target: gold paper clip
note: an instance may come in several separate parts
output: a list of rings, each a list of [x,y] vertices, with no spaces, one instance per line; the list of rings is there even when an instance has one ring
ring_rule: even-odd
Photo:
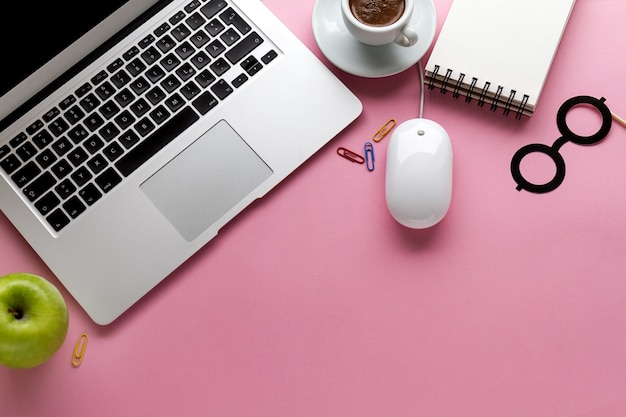
[[[365,163],[365,158],[364,158],[360,155],[350,150],[343,147],[341,147],[337,149],[337,153],[341,156],[351,161],[356,163],[361,164]]]
[[[79,338],[75,346],[71,362],[74,367],[78,367],[82,362],[85,352],[88,340],[88,335],[84,332]]]
[[[373,135],[372,140],[375,142],[380,142],[396,125],[396,120],[394,119],[390,119]]]
[[[374,159],[374,151],[373,144],[370,142],[366,142],[364,146],[364,151],[365,151],[367,167],[368,171],[374,171],[375,167],[374,166],[375,157]]]

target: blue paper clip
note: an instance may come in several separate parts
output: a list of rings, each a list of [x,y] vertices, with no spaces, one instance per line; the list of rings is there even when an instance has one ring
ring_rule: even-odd
[[[366,166],[369,172],[374,171],[375,168],[374,163],[375,159],[374,155],[374,151],[373,144],[370,142],[366,142],[364,146],[366,165]]]

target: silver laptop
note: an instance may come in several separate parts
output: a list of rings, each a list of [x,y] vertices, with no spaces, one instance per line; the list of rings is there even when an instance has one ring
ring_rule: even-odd
[[[28,37],[3,32],[5,55],[15,59],[2,70],[0,95],[0,208],[96,324],[110,324],[211,239],[250,203],[266,194],[356,118],[362,110],[361,102],[258,0],[109,0],[72,10],[79,3],[67,1],[45,2],[34,7],[25,2],[4,2],[3,19],[29,15]],[[1,31],[12,31],[12,25],[4,23]]]

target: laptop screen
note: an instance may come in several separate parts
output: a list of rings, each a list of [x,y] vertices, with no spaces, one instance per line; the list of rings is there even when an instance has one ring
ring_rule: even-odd
[[[122,29],[157,3],[166,4],[172,1],[154,0],[111,0],[88,2],[81,0],[60,0],[39,2],[35,5],[30,1],[4,1],[0,13],[0,39],[3,39],[3,56],[12,58],[10,62],[6,59],[0,79],[0,119],[2,119],[86,56],[98,46]]]
[[[34,6],[31,2],[23,1],[7,1],[3,7],[0,29],[0,39],[4,39],[3,48],[6,57],[20,57],[11,64],[4,66],[2,77],[0,77],[0,97],[49,60],[83,35],[129,0],[111,0],[86,3],[82,0],[57,0],[52,2],[41,2]],[[9,23],[19,15],[28,23],[19,29]],[[15,33],[16,29],[22,32],[23,37]],[[34,31],[29,34],[31,25]]]

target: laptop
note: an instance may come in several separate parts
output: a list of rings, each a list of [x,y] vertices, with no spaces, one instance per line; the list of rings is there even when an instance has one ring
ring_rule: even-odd
[[[112,0],[92,3],[58,0],[33,6],[26,2],[3,2],[2,23],[5,56],[16,57],[4,67],[0,84],[0,208],[94,322],[103,325],[113,322],[211,239],[227,223],[251,203],[266,194],[361,114],[362,104],[259,0]],[[11,21],[16,16],[28,16],[28,37],[17,36]]]

